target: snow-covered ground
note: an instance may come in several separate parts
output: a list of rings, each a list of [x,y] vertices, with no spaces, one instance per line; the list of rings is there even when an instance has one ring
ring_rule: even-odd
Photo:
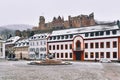
[[[51,66],[53,65],[47,66],[30,65],[28,65],[26,64],[30,62],[28,61],[0,61],[0,80],[120,80],[120,63],[103,63],[87,62],[72,62],[72,65],[61,65]]]

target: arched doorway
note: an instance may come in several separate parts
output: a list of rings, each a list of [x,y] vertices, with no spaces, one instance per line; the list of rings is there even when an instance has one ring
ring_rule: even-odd
[[[75,37],[73,41],[73,60],[79,60],[83,61],[84,59],[84,42],[82,37],[78,35],[78,36]]]

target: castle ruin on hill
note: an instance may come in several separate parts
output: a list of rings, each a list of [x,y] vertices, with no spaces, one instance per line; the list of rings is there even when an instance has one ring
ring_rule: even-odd
[[[81,15],[73,17],[69,16],[68,15],[68,20],[64,20],[64,18],[59,16],[57,17],[59,18],[54,17],[52,21],[52,22],[45,23],[45,19],[44,16],[40,16],[39,20],[39,24],[38,27],[33,27],[32,31],[33,29],[34,31],[37,30],[46,30],[44,31],[48,30],[61,29],[72,28],[85,27],[95,25],[94,13],[92,13],[88,15]]]

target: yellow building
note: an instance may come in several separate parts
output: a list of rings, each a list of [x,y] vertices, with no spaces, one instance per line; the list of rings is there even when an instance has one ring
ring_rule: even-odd
[[[29,44],[28,39],[24,39],[22,40],[18,40],[20,41],[16,42],[15,49],[15,57],[18,59],[28,59],[29,58],[28,53]]]

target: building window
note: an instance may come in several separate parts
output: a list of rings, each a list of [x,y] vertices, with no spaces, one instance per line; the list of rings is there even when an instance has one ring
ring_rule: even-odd
[[[57,50],[59,50],[59,45],[57,45]]]
[[[92,51],[90,54],[90,58],[94,58],[94,53]]]
[[[73,36],[74,35],[70,34],[70,38],[73,38]]]
[[[95,43],[95,48],[99,48],[99,43]]]
[[[72,49],[72,44],[70,44],[70,49]]]
[[[106,42],[106,48],[110,48],[110,42]]]
[[[113,58],[117,58],[117,52],[113,52]]]
[[[64,36],[62,34],[61,39],[64,39]]]
[[[63,45],[61,45],[61,50],[63,50]]]
[[[53,45],[53,50],[55,50],[55,45]]]
[[[88,58],[88,52],[85,52],[85,58]]]
[[[99,53],[97,51],[95,54],[95,58],[99,58]]]
[[[53,53],[53,58],[55,58],[55,54],[57,53]]]
[[[110,31],[106,31],[106,35],[110,35]]]
[[[60,38],[60,36],[57,36],[58,41]]]
[[[100,54],[100,58],[104,58],[104,52],[101,52]]]
[[[115,30],[113,30],[112,33],[114,35],[118,32]]]
[[[67,36],[66,34],[65,39],[68,39],[68,35]]]
[[[95,32],[95,36],[99,36],[99,32]]]
[[[81,42],[78,40],[77,39],[76,46],[76,50],[80,50],[81,46]]]
[[[88,37],[89,35],[89,33],[85,33],[85,37]]]
[[[110,52],[106,52],[106,58],[110,58]]]
[[[59,53],[57,53],[57,58],[59,58]]]
[[[90,48],[93,48],[94,46],[94,44],[92,43],[90,43]]]
[[[100,42],[100,48],[104,48],[104,42]]]
[[[54,41],[56,38],[56,36],[54,36],[53,39]]]
[[[87,50],[88,46],[88,43],[85,43],[85,47]]]
[[[116,48],[117,46],[117,42],[115,41],[113,41],[113,48]]]
[[[68,58],[68,53],[65,53],[65,58]]]
[[[63,53],[61,53],[61,58],[63,58]]]
[[[49,50],[51,50],[51,45],[49,45]]]
[[[65,49],[68,49],[67,43],[65,46]]]
[[[52,37],[50,37],[50,40],[52,40]]]
[[[70,58],[72,58],[72,53],[70,53]]]
[[[104,34],[103,30],[102,32],[101,30],[100,35],[103,36]]]
[[[92,32],[91,31],[90,36],[94,36],[94,32]]]

